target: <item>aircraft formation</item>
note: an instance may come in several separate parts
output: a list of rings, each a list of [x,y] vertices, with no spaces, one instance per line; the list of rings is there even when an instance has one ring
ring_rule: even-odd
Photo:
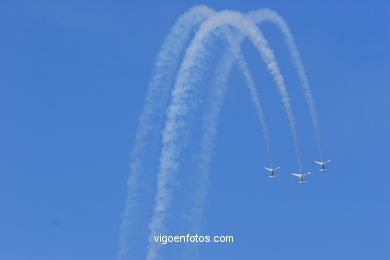
[[[311,174],[310,170],[309,172],[301,173],[292,173],[290,174],[299,178],[299,182],[297,182],[301,184],[305,183],[305,177]],[[330,160],[326,160],[328,161],[313,161],[321,167],[319,170],[321,172],[327,171],[326,165],[332,161]],[[272,174],[267,177],[271,178],[275,178],[276,176],[276,171],[280,169],[280,167],[270,168],[264,167],[265,169],[271,173]]]

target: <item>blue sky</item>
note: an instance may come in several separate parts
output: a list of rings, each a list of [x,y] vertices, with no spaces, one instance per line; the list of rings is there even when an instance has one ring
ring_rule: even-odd
[[[385,114],[389,109],[390,63],[388,17],[390,6],[387,1],[281,1],[36,1],[4,1],[0,3],[0,145],[0,258],[9,260],[42,259],[115,259],[121,217],[126,191],[129,156],[155,57],[165,36],[178,17],[192,6],[205,3],[216,10],[229,9],[244,12],[265,7],[272,8],[284,17],[293,33],[310,81],[318,112],[326,159],[333,159],[329,173],[310,176],[307,185],[297,185],[297,179],[287,173],[296,170],[295,156],[285,114],[272,80],[249,44],[243,45],[243,50],[260,91],[270,129],[275,160],[282,167],[279,179],[269,180],[265,171],[266,156],[260,128],[243,79],[236,69],[232,73],[219,127],[214,157],[211,167],[211,181],[204,221],[204,234],[233,234],[237,242],[232,245],[199,246],[200,259],[388,259],[390,242],[389,177],[385,163],[389,156],[389,119]],[[263,30],[275,52],[288,87],[297,122],[305,170],[315,170],[316,166],[310,161],[319,159],[308,112],[297,78],[281,36],[272,25],[264,25]],[[177,259],[176,249],[172,247],[164,253],[168,259]]]

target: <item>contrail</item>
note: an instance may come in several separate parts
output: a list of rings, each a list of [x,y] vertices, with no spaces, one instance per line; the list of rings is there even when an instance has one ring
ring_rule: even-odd
[[[211,15],[215,13],[215,11],[205,6],[197,6],[192,8],[180,17],[167,36],[156,59],[154,71],[148,90],[143,111],[140,117],[134,146],[131,153],[130,176],[127,183],[128,189],[127,196],[123,213],[120,231],[118,259],[125,259],[129,249],[129,236],[137,225],[136,212],[142,211],[139,204],[139,196],[142,192],[142,184],[140,178],[150,173],[145,171],[145,167],[143,159],[148,150],[151,136],[154,135],[159,123],[162,119],[162,112],[167,103],[169,92],[174,75],[178,65],[180,55],[184,50],[186,41],[188,40],[194,28]]]
[[[263,137],[266,145],[268,158],[269,162],[272,168],[273,163],[271,146],[267,124],[258,93],[254,82],[248,67],[241,52],[240,46],[243,39],[242,35],[234,35],[230,30],[226,28],[223,33],[229,45],[227,52],[222,57],[217,66],[214,77],[211,84],[210,96],[207,103],[207,107],[202,120],[202,126],[201,149],[199,153],[199,161],[196,163],[197,167],[197,174],[194,185],[196,186],[194,195],[191,201],[191,208],[189,213],[187,213],[186,219],[190,220],[194,233],[200,233],[200,222],[203,214],[204,204],[206,199],[209,180],[208,173],[214,147],[214,142],[217,132],[217,128],[219,121],[219,116],[223,105],[227,84],[228,77],[235,62],[236,62],[243,76],[250,93],[253,104],[254,103],[256,112],[262,129]]]
[[[227,81],[233,66],[236,58],[231,51],[227,51],[222,57],[218,64],[211,82],[211,87],[206,109],[202,118],[202,131],[201,144],[198,161],[196,163],[197,175],[194,179],[195,193],[191,201],[190,212],[186,213],[186,219],[191,221],[190,222],[194,233],[200,233],[199,222],[202,217],[205,199],[206,199],[209,180],[208,173],[214,147],[215,143],[214,142],[217,131],[220,111],[223,105],[227,85]]]
[[[268,21],[275,24],[280,30],[287,45],[293,60],[293,63],[298,73],[302,86],[305,98],[308,105],[315,134],[317,144],[322,162],[324,158],[322,144],[320,134],[320,130],[314,101],[311,90],[299,52],[296,46],[294,38],[287,24],[281,16],[274,11],[270,9],[261,9],[248,13],[247,17],[251,19],[257,24]]]
[[[167,112],[167,119],[163,133],[163,146],[160,158],[160,167],[158,175],[156,201],[153,219],[149,225],[150,235],[150,241],[148,250],[147,259],[155,259],[159,245],[152,241],[154,235],[159,234],[165,230],[165,225],[166,211],[170,206],[172,199],[172,195],[170,191],[170,184],[175,178],[175,173],[178,167],[177,159],[180,154],[180,139],[187,130],[187,120],[191,110],[195,105],[192,99],[192,95],[194,91],[194,85],[198,81],[198,77],[202,69],[201,65],[205,42],[207,41],[211,32],[219,27],[229,25],[239,30],[243,35],[248,37],[249,39],[259,52],[261,57],[267,65],[267,68],[273,76],[277,86],[287,113],[296,151],[298,165],[301,171],[301,163],[300,152],[295,122],[284,81],[272,51],[269,47],[267,42],[260,31],[251,20],[237,12],[229,11],[223,11],[216,14],[203,23],[194,38],[191,44],[186,51],[185,58],[181,64],[177,79],[172,94],[172,100]]]
[[[259,95],[254,82],[247,64],[244,59],[239,46],[232,47],[236,53],[235,55],[239,68],[243,75],[250,92],[251,97],[254,104],[255,108],[262,130],[263,136],[267,151],[270,168],[274,166],[273,163],[272,152],[268,129],[266,120],[262,106],[260,100]]]
[[[142,159],[143,155],[147,150],[147,138],[156,127],[156,118],[165,106],[168,96],[170,87],[169,83],[173,78],[174,73],[179,61],[178,57],[185,47],[184,45],[194,27],[215,12],[208,7],[200,6],[193,8],[188,12],[179,18],[177,23],[172,29],[166,39],[156,60],[155,72],[150,84],[143,112],[140,118],[140,124],[137,132],[135,145],[131,154],[131,175],[128,181],[129,188],[121,228],[119,257],[125,255],[126,248],[127,233],[135,223],[131,223],[131,214],[136,211],[137,206],[137,199],[140,187],[137,184],[143,163]],[[263,9],[249,13],[251,18],[257,23],[267,21],[275,23],[281,30],[289,47],[305,91],[305,96],[307,100],[316,134],[317,141],[322,158],[322,150],[319,131],[318,122],[310,89],[299,54],[287,25],[280,16],[273,11],[268,9]],[[262,126],[264,136],[266,132]],[[246,66],[241,64],[241,68]]]
[[[184,51],[187,42],[191,36],[195,27],[215,12],[206,6],[197,6],[192,8],[180,17],[170,31],[163,44],[156,59],[154,71],[148,90],[142,113],[140,117],[134,145],[130,157],[130,175],[127,184],[128,190],[120,228],[118,259],[127,259],[129,233],[133,232],[137,225],[135,216],[141,209],[139,202],[141,190],[140,184],[141,173],[146,173],[143,171],[144,163],[144,157],[148,150],[148,142],[157,129],[157,126],[162,123],[163,117],[163,111],[167,104],[172,82],[174,78],[176,71],[179,66],[180,56]]]
[[[198,165],[198,176],[196,197],[193,198],[193,206],[189,216],[193,216],[192,221],[197,231],[201,217],[203,213],[203,207],[207,194],[208,174],[212,153],[214,147],[213,143],[215,138],[219,112],[222,105],[218,105],[223,101],[219,101],[223,98],[221,94],[214,94],[214,98],[210,98],[215,105],[208,109],[204,118],[204,125],[202,141],[201,156]],[[264,22],[269,22],[275,24],[283,34],[284,41],[286,42],[294,63],[293,63],[298,73],[303,88],[306,101],[308,104],[316,137],[317,144],[322,161],[323,159],[323,154],[319,128],[314,101],[301,59],[293,37],[286,22],[275,11],[268,9],[258,9],[260,10],[251,11],[247,16],[252,19],[255,23],[259,25]],[[223,92],[224,86],[222,82],[226,82],[226,76],[230,74],[230,67],[224,64],[229,61],[221,61],[221,67],[229,67],[226,71],[217,69],[216,78],[221,75],[212,85],[215,88],[220,89],[218,93]],[[269,142],[267,126],[265,120],[262,120],[261,105],[256,110],[262,124],[262,128],[265,142]],[[257,103],[256,100],[257,94],[253,94],[256,88],[250,87],[252,93],[252,97],[255,107]],[[269,158],[273,166],[272,159],[271,147],[270,143],[267,147]],[[248,86],[253,86],[250,73],[246,80]],[[247,66],[241,63],[240,68],[241,72]],[[242,38],[236,41],[240,46]],[[240,63],[239,58],[237,58],[239,64]]]

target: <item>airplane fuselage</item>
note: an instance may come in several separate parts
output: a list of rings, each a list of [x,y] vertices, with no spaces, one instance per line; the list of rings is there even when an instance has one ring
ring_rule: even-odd
[[[319,171],[324,171],[328,170],[326,168],[326,163],[327,165],[330,161],[331,163],[331,160],[326,160],[328,161],[313,161],[317,164],[321,166],[320,167]]]
[[[281,167],[271,168],[264,167],[265,169],[265,170],[269,171],[271,175],[267,176],[271,178],[277,177],[276,176],[276,171]]]

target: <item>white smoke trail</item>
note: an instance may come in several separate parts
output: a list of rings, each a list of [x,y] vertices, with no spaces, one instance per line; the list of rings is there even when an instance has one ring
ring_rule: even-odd
[[[314,102],[309,85],[300,56],[293,37],[285,21],[275,11],[268,9],[261,9],[253,11],[248,14],[248,18],[251,18],[256,24],[260,24],[264,22],[270,22],[278,26],[283,35],[284,39],[287,44],[294,62],[294,65],[300,78],[304,92],[306,100],[308,104],[316,136],[317,143],[321,158],[323,158],[323,155],[319,127]],[[204,143],[202,146],[200,162],[197,164],[199,169],[198,172],[203,177],[199,177],[200,181],[198,190],[202,188],[203,192],[197,192],[199,199],[207,197],[204,193],[208,193],[205,189],[208,180],[207,173],[211,158],[213,143],[217,121],[219,110],[220,109],[212,108],[206,113],[207,115],[205,120],[204,138],[203,136]],[[253,102],[255,104],[257,113],[262,127],[263,133],[271,163],[273,166],[272,159],[271,146],[269,143],[268,131],[260,103],[256,100],[258,96],[249,72],[248,75],[247,65],[243,61],[242,56],[236,54],[236,59],[239,64],[240,69],[244,76],[247,84],[250,89]],[[194,207],[191,215],[201,218],[202,212],[201,208],[204,202],[197,201],[195,197],[196,204],[199,207]],[[216,80],[212,85],[222,89],[223,85],[216,83],[222,81],[224,76],[220,76],[223,78]],[[221,98],[221,95],[215,95],[215,96],[212,102],[218,103],[221,101],[215,101]],[[230,73],[222,70],[218,73],[221,75],[227,75]],[[236,41],[240,46],[241,42],[241,38]],[[241,51],[237,45],[236,50]],[[222,61],[221,64],[225,63],[227,61]],[[217,105],[214,107],[222,107]],[[199,208],[199,212],[197,212],[197,208]]]
[[[270,22],[275,24],[279,29],[282,33],[284,39],[287,44],[289,50],[293,60],[293,63],[298,73],[302,86],[304,93],[305,98],[308,105],[315,134],[318,148],[320,153],[321,160],[324,160],[322,144],[320,136],[320,130],[314,101],[311,90],[299,52],[296,46],[294,38],[287,24],[281,16],[274,11],[270,9],[261,9],[254,11],[250,12],[247,16],[251,19],[258,24],[264,22]]]
[[[244,59],[239,46],[236,44],[238,46],[233,46],[233,50],[235,53],[235,55],[239,68],[243,75],[250,92],[251,97],[254,104],[255,108],[262,130],[263,136],[267,151],[270,168],[274,166],[273,163],[272,152],[268,129],[264,112],[260,100],[259,95],[252,77],[247,64]],[[239,43],[241,42],[239,39]]]
[[[207,103],[207,107],[202,118],[202,131],[201,144],[198,161],[196,163],[196,170],[197,174],[194,180],[194,195],[191,200],[190,211],[186,213],[186,219],[190,221],[190,226],[193,233],[200,233],[200,221],[202,217],[205,202],[207,194],[209,179],[208,173],[214,147],[215,143],[214,142],[217,131],[220,111],[223,105],[227,85],[227,81],[236,58],[231,51],[227,51],[222,57],[217,66],[211,85],[211,89]]]
[[[210,95],[207,105],[207,109],[204,113],[202,126],[201,149],[199,153],[199,161],[196,162],[197,168],[196,170],[197,174],[194,185],[196,186],[193,197],[191,201],[191,209],[185,218],[191,221],[192,232],[196,233],[200,233],[200,222],[203,214],[204,204],[207,194],[209,179],[208,173],[214,147],[214,142],[218,125],[220,112],[223,105],[228,77],[235,62],[236,62],[243,76],[250,93],[262,130],[263,136],[266,146],[269,162],[272,168],[273,162],[272,153],[267,124],[258,93],[254,82],[252,76],[241,52],[240,45],[243,39],[242,35],[234,35],[227,27],[224,31],[224,35],[229,45],[228,50],[219,63],[216,70],[215,75],[212,81]]]
[[[264,22],[269,22],[275,24],[282,33],[291,55],[296,69],[298,73],[309,109],[316,137],[317,144],[322,161],[323,159],[323,154],[319,128],[314,101],[301,59],[293,37],[286,22],[275,11],[268,9],[258,9],[260,10],[251,11],[247,16],[259,25]],[[208,174],[213,148],[213,144],[216,133],[216,127],[218,120],[219,109],[215,108],[222,105],[215,105],[207,111],[204,120],[204,127],[202,140],[201,158],[197,164],[198,168],[197,195],[193,200],[194,207],[189,215],[193,216],[192,221],[196,230],[198,225],[203,213],[203,207],[207,193]],[[261,105],[256,110],[262,124],[262,128],[265,141],[269,140],[267,126],[265,120],[262,120]],[[216,83],[220,82],[229,74],[230,70],[225,72],[221,69],[215,77],[220,74],[222,78],[215,81],[212,85],[221,89],[225,86]],[[221,95],[214,95],[210,102],[214,102],[216,104],[220,104]],[[253,87],[250,87],[253,101],[256,107],[256,99],[257,95],[253,90],[257,90]],[[248,86],[253,86],[250,73],[246,80]],[[244,64],[240,64],[240,68],[245,78],[245,73],[242,68],[248,67]],[[268,153],[272,164],[272,155],[270,150]],[[242,38],[236,41],[240,46]],[[241,63],[238,56],[237,61]],[[222,64],[227,61],[221,61]]]
[[[184,48],[184,44],[190,33],[193,27],[215,12],[208,7],[200,6],[193,8],[181,17],[166,39],[157,58],[155,67],[155,72],[150,84],[143,112],[140,118],[140,124],[137,133],[136,141],[131,156],[131,175],[128,181],[129,189],[121,226],[120,251],[119,255],[124,255],[126,245],[126,231],[130,230],[131,224],[131,215],[135,210],[137,206],[137,196],[139,192],[137,183],[139,175],[142,169],[142,155],[146,152],[147,137],[156,125],[156,118],[152,119],[153,116],[157,116],[165,105],[170,86],[169,84],[179,60],[173,57],[178,57]],[[305,91],[305,96],[308,103],[313,123],[316,133],[317,143],[322,157],[322,148],[321,144],[317,117],[313,100],[307,78],[297,49],[292,35],[283,19],[273,11],[268,9],[263,9],[249,13],[251,18],[257,23],[267,21],[275,23],[282,32],[287,43],[294,60],[294,64],[298,72]],[[253,97],[255,88],[250,87],[255,106],[258,107],[256,100]],[[247,66],[239,61],[241,70],[245,76],[242,68]],[[259,117],[261,117],[260,109],[256,109]],[[264,136],[267,133],[262,125]],[[249,82],[252,80],[248,79],[245,81]]]
[[[197,6],[192,8],[180,17],[167,36],[156,59],[154,71],[148,90],[142,113],[140,117],[134,146],[131,153],[130,160],[130,176],[127,182],[128,190],[120,228],[118,259],[126,259],[128,248],[128,236],[133,230],[137,224],[135,214],[141,210],[138,203],[141,188],[139,179],[143,170],[144,164],[143,158],[148,149],[148,141],[159,123],[162,121],[164,108],[167,104],[172,82],[180,60],[180,56],[184,51],[187,42],[193,32],[194,28],[215,12],[206,6]]]
[[[194,28],[209,16],[215,13],[213,10],[205,6],[198,6],[192,8],[186,13],[180,17],[175,25],[167,36],[156,59],[154,73],[151,80],[145,102],[143,111],[139,120],[140,121],[136,136],[135,144],[132,150],[130,167],[131,174],[128,180],[128,190],[120,231],[118,259],[125,259],[128,249],[128,238],[137,224],[135,214],[141,210],[139,207],[139,195],[142,189],[140,181],[140,174],[145,174],[143,158],[148,149],[148,141],[161,120],[161,113],[167,101],[170,88],[170,83],[178,66],[179,56],[184,50],[185,44]]]
[[[280,72],[272,51],[268,46],[268,43],[260,31],[251,20],[243,16],[239,13],[230,11],[222,11],[209,18],[207,21],[202,24],[190,46],[187,48],[185,58],[181,65],[174,89],[172,92],[172,102],[167,111],[167,119],[163,133],[163,147],[160,159],[160,169],[158,175],[157,191],[156,198],[155,213],[149,227],[150,233],[150,241],[147,259],[154,259],[157,255],[158,245],[151,240],[153,236],[162,232],[165,228],[166,211],[170,205],[172,198],[169,185],[175,178],[175,173],[178,167],[177,159],[180,154],[180,137],[186,130],[186,120],[193,106],[192,94],[194,86],[198,79],[197,72],[202,72],[201,64],[204,44],[209,39],[210,32],[219,27],[229,25],[237,29],[252,42],[259,52],[261,57],[267,65],[268,70],[273,76],[276,83],[288,116],[290,126],[294,141],[299,168],[301,169],[301,161],[296,128],[291,106],[289,102],[288,93],[285,87],[284,80]]]

